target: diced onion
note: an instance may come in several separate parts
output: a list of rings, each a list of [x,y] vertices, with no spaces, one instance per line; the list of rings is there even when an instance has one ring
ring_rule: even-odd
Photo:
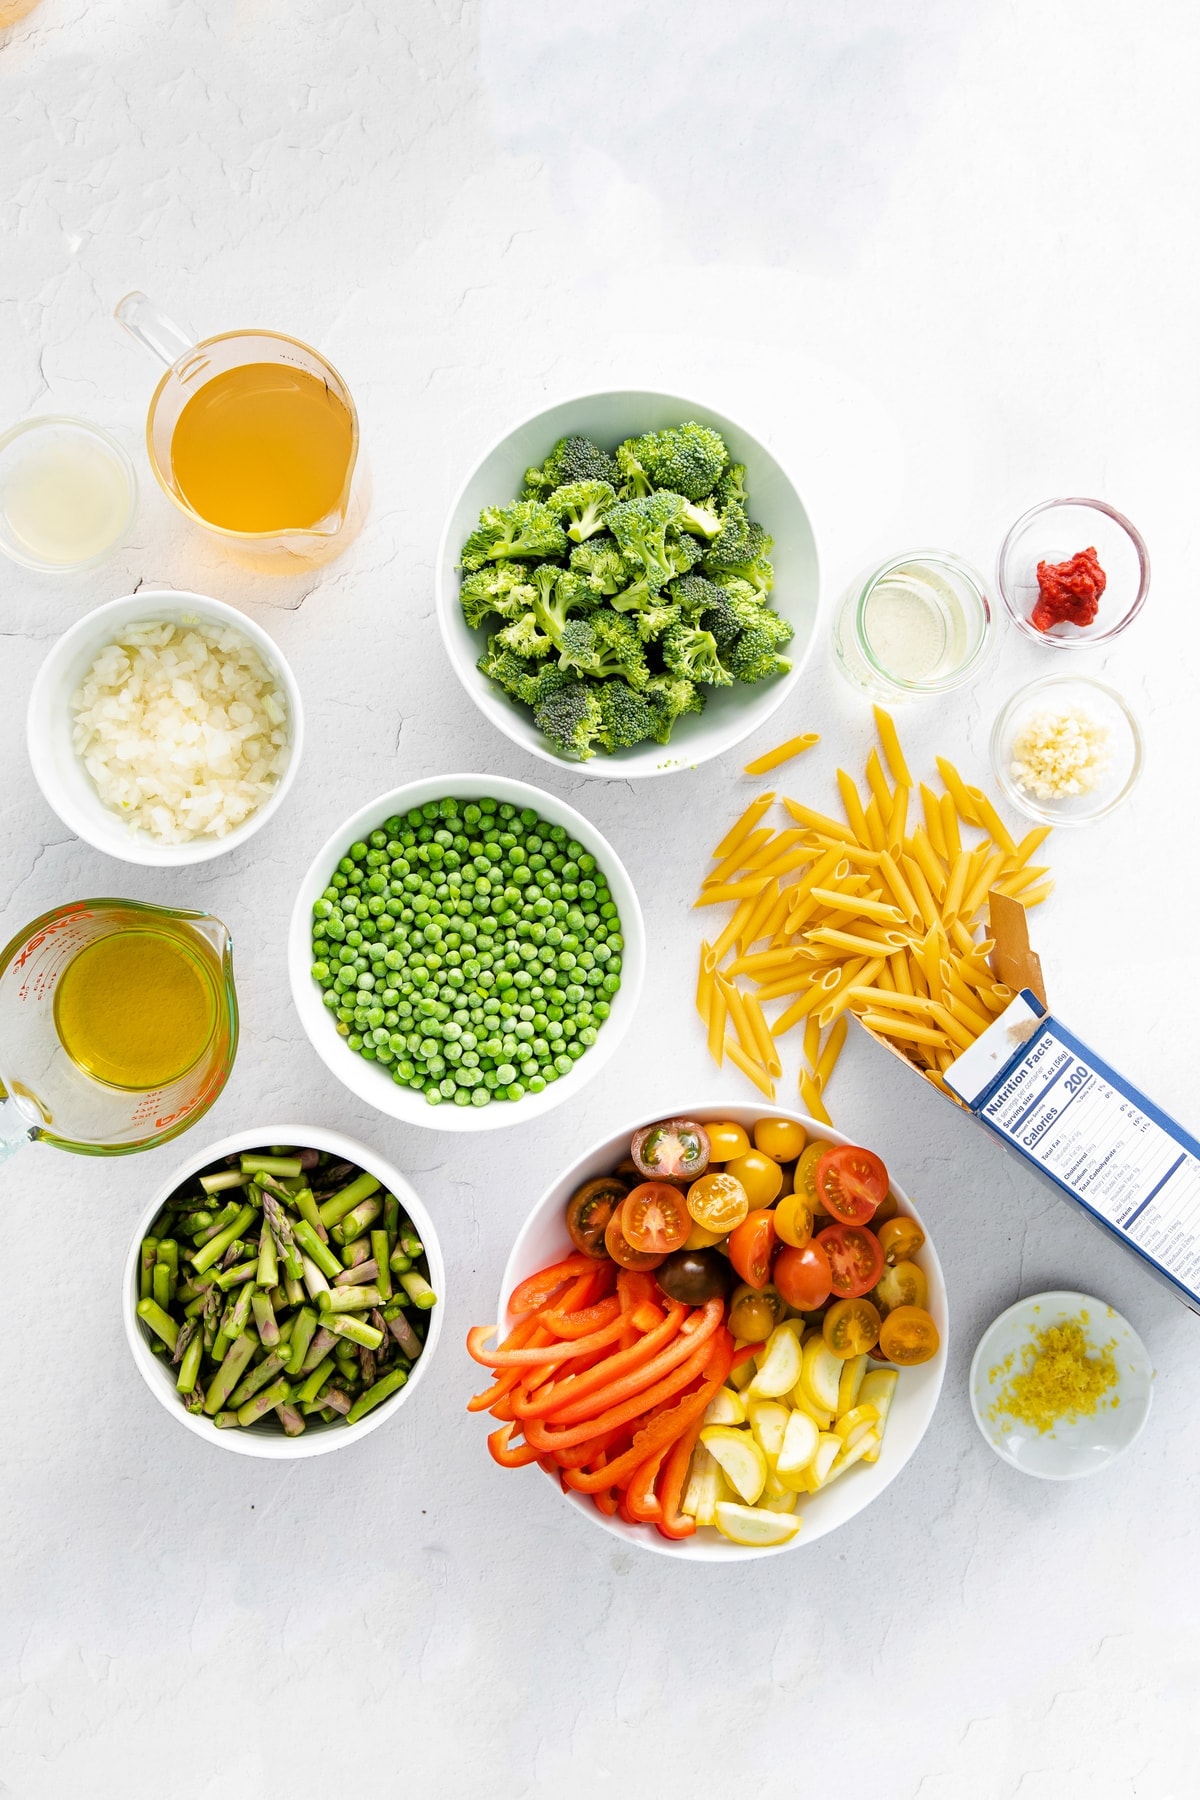
[[[183,844],[202,836],[223,837],[246,821],[272,794],[290,759],[287,697],[250,640],[231,626],[144,621],[129,626],[99,654],[73,697],[73,744],[102,801],[138,829],[166,844]]]

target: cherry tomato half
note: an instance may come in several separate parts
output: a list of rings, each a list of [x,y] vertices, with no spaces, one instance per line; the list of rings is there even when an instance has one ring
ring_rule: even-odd
[[[820,1308],[829,1297],[833,1284],[830,1261],[825,1249],[818,1240],[799,1248],[786,1246],[777,1255],[772,1273],[774,1282],[787,1304],[798,1311],[807,1312]]]
[[[813,1229],[813,1217],[811,1207],[803,1195],[793,1192],[781,1197],[775,1209],[775,1220],[777,1233],[783,1244],[800,1249],[811,1240]]]
[[[625,1198],[626,1190],[623,1183],[613,1177],[601,1177],[583,1184],[569,1200],[566,1211],[566,1228],[576,1249],[599,1260],[607,1259],[604,1241],[605,1230],[614,1211],[618,1209]]]
[[[823,1208],[831,1217],[845,1224],[864,1224],[872,1218],[880,1201],[887,1195],[889,1184],[887,1170],[881,1159],[869,1150],[854,1146],[835,1146],[825,1152],[815,1170],[815,1185]]]
[[[705,1126],[710,1146],[710,1161],[723,1163],[747,1153],[751,1149],[749,1137],[742,1126],[731,1122],[710,1122]]]
[[[794,1161],[804,1149],[807,1135],[804,1127],[797,1122],[783,1119],[770,1118],[760,1120],[753,1126],[754,1147],[779,1163]]]
[[[765,1287],[771,1272],[771,1259],[776,1240],[774,1214],[763,1207],[751,1211],[729,1237],[729,1258],[735,1270],[752,1288],[761,1290]]]
[[[877,1238],[866,1226],[837,1223],[822,1230],[813,1241],[823,1248],[829,1260],[832,1278],[832,1290],[840,1298],[855,1298],[868,1294],[878,1281],[884,1268],[883,1254]]]
[[[940,1339],[935,1322],[926,1310],[914,1305],[904,1305],[893,1310],[884,1321],[880,1334],[879,1347],[884,1356],[897,1365],[910,1366],[926,1362],[936,1355],[940,1345]]]
[[[887,1263],[893,1264],[912,1259],[924,1247],[925,1235],[917,1221],[907,1216],[897,1216],[875,1226]]]
[[[641,1129],[633,1137],[631,1148],[632,1159],[644,1177],[651,1179],[673,1178],[690,1180],[703,1174],[710,1157],[710,1143],[706,1130],[694,1121],[678,1118],[655,1123]]]
[[[765,1341],[784,1317],[785,1301],[773,1285],[767,1285],[759,1291],[744,1283],[733,1292],[727,1325],[735,1338],[743,1342]]]
[[[797,1162],[793,1178],[793,1186],[795,1191],[804,1195],[814,1210],[824,1210],[817,1191],[815,1179],[816,1168],[823,1156],[832,1146],[820,1140],[813,1140],[808,1143]]]
[[[902,1261],[890,1267],[886,1266],[877,1285],[872,1291],[872,1299],[885,1316],[901,1306],[926,1307],[928,1292],[926,1276],[919,1266],[911,1261]]]
[[[680,1191],[669,1183],[650,1181],[633,1188],[624,1199],[621,1207],[620,1226],[625,1238],[635,1251],[661,1256],[682,1247],[690,1233],[692,1221]]]
[[[778,1163],[759,1150],[751,1150],[727,1164],[726,1173],[737,1178],[745,1188],[751,1207],[767,1207],[779,1195],[782,1185],[782,1174]]]
[[[737,1177],[726,1170],[712,1172],[701,1177],[688,1188],[686,1199],[687,1210],[694,1221],[708,1231],[725,1234],[741,1224],[748,1212],[750,1203],[746,1190]]]
[[[663,1254],[643,1253],[630,1244],[622,1228],[622,1209],[615,1210],[607,1225],[605,1232],[605,1246],[610,1258],[624,1269],[647,1271],[657,1267],[664,1259]]]
[[[845,1359],[867,1352],[877,1343],[882,1323],[879,1312],[870,1300],[861,1297],[837,1300],[827,1311],[822,1326],[822,1333],[826,1346],[836,1356]]]

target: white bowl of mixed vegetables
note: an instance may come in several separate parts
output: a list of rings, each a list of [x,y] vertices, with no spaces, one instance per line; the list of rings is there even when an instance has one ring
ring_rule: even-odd
[[[123,1313],[127,1338],[136,1366],[156,1400],[185,1428],[219,1448],[260,1458],[286,1460],[324,1454],[358,1441],[392,1417],[415,1393],[434,1355],[444,1315],[445,1269],[433,1222],[406,1177],[374,1151],[337,1131],[290,1123],[237,1132],[192,1155],[159,1187],[133,1234],[123,1272]]]
[[[598,1430],[619,1412],[561,1434],[551,1427],[586,1416],[589,1402],[575,1399],[569,1362],[557,1368],[561,1407],[522,1405],[516,1389],[516,1421],[491,1434],[488,1449],[503,1466],[518,1467],[555,1443],[585,1447],[549,1456],[543,1464],[576,1512],[628,1543],[677,1558],[725,1563],[811,1544],[853,1518],[884,1492],[919,1446],[937,1405],[947,1359],[948,1317],[944,1274],[914,1206],[877,1157],[803,1114],[763,1104],[684,1107],[657,1122],[641,1118],[591,1148],[545,1192],[529,1216],[506,1264],[497,1309],[498,1347],[504,1342],[551,1343],[551,1350],[517,1349],[513,1378],[554,1350],[553,1342],[522,1334],[543,1315],[530,1310],[539,1283],[560,1308],[564,1289],[554,1279],[578,1279],[578,1268],[618,1265],[617,1295],[579,1318],[599,1325],[631,1297],[621,1293],[622,1269],[661,1287],[645,1321],[631,1313],[628,1338],[668,1331],[653,1315],[682,1302],[702,1361],[708,1311],[723,1304],[718,1337],[734,1360],[701,1417],[688,1422],[701,1432],[686,1469],[677,1469],[670,1499],[671,1459],[657,1465],[657,1493],[675,1524],[658,1515],[653,1490],[625,1517],[637,1480],[618,1493],[597,1492],[603,1463],[586,1463],[588,1430]],[[690,1126],[705,1127],[698,1179],[669,1168],[655,1140],[687,1152]],[[827,1175],[824,1204],[811,1205],[815,1173],[829,1152],[846,1146],[858,1174]],[[496,1385],[471,1403],[502,1421],[514,1419],[501,1351]],[[688,1248],[642,1257],[639,1247],[673,1225]],[[646,1429],[704,1385],[703,1373],[683,1392],[661,1399]],[[467,1348],[487,1367],[491,1332],[472,1332]],[[613,1368],[637,1356],[619,1340]],[[634,1453],[593,1438],[608,1458]],[[721,1281],[712,1281],[713,1266],[732,1265]],[[581,1377],[581,1387],[594,1390],[597,1374]],[[603,1190],[616,1178],[618,1202]],[[570,1323],[553,1323],[554,1332],[574,1332]],[[676,1187],[654,1191],[668,1175]]]
[[[631,389],[580,396],[539,412],[512,429],[487,452],[463,485],[445,524],[437,564],[437,612],[450,660],[473,701],[508,737],[535,755],[602,777],[642,777],[697,765],[728,750],[762,726],[794,689],[814,641],[818,607],[818,557],[810,519],[790,479],[767,447],[737,422],[693,399]]]

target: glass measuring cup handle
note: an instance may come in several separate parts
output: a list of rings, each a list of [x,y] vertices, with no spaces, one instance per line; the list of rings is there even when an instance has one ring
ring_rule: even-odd
[[[187,328],[172,320],[141,291],[134,290],[123,297],[114,309],[114,316],[137,342],[169,367],[195,348],[196,336]]]
[[[34,1131],[28,1119],[10,1097],[0,1098],[0,1164],[34,1138]]]

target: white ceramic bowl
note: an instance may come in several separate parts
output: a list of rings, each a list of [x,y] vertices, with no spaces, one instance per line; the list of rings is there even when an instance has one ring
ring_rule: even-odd
[[[799,1499],[797,1507],[805,1523],[788,1543],[762,1549],[737,1545],[711,1528],[702,1528],[689,1538],[668,1541],[651,1526],[632,1526],[601,1513],[583,1493],[569,1493],[563,1496],[585,1520],[632,1545],[677,1559],[705,1562],[743,1561],[756,1556],[777,1555],[814,1542],[855,1517],[881,1495],[913,1455],[932,1418],[945,1374],[948,1346],[947,1296],[940,1262],[928,1236],[919,1258],[928,1279],[928,1305],[942,1338],[938,1354],[926,1364],[901,1370],[877,1464],[860,1464],[824,1492]],[[497,1309],[503,1332],[515,1323],[507,1313],[507,1299],[520,1281],[571,1252],[564,1222],[564,1208],[572,1193],[587,1180],[609,1173],[628,1152],[634,1131],[652,1120],[640,1117],[591,1148],[542,1195],[518,1235],[504,1272]],[[768,1105],[722,1104],[663,1108],[650,1118],[690,1117],[702,1123],[721,1120],[737,1122],[748,1128],[765,1117],[787,1118],[803,1124],[809,1137],[842,1144],[853,1140],[799,1112]],[[890,1185],[904,1212],[922,1222],[917,1209],[893,1179]]]
[[[794,691],[816,638],[819,574],[817,546],[808,513],[784,469],[763,443],[739,423],[696,399],[642,390],[614,390],[569,398],[524,420],[493,444],[469,475],[450,509],[439,548],[436,572],[437,613],[448,655],[465,689],[483,713],[514,742],[535,756],[593,777],[624,779],[655,775],[697,765],[725,752],[759,730]],[[580,432],[609,450],[628,437],[692,419],[715,427],[723,436],[735,461],[746,464],[751,515],[773,536],[776,583],[771,598],[777,612],[794,626],[795,636],[782,653],[792,661],[791,673],[778,680],[711,691],[704,712],[681,719],[667,747],[649,743],[574,764],[557,755],[534,726],[532,713],[497,688],[475,667],[489,633],[468,627],[460,607],[458,558],[485,505],[506,505],[518,498],[527,466],[544,461],[559,437]]]
[[[34,775],[48,803],[67,827],[95,848],[124,861],[148,867],[174,867],[202,863],[235,849],[256,833],[281,806],[295,778],[303,748],[303,710],[299,687],[284,657],[267,633],[240,610],[212,598],[185,591],[144,589],[133,595],[113,600],[87,614],[59,638],[46,657],[34,681],[27,714],[27,742]],[[185,844],[163,844],[129,824],[103,802],[72,745],[72,696],[102,649],[112,642],[117,631],[132,623],[152,620],[184,624],[205,623],[234,627],[252,642],[287,694],[291,743],[289,762],[270,797],[253,815],[222,838],[201,836]]]
[[[1055,1290],[1029,1296],[1010,1307],[991,1324],[979,1342],[970,1366],[969,1391],[973,1416],[986,1442],[1003,1461],[1027,1474],[1050,1480],[1068,1480],[1098,1473],[1133,1444],[1146,1424],[1152,1397],[1153,1368],[1144,1345],[1127,1321],[1107,1303],[1079,1291]],[[1061,1423],[1045,1433],[1014,1419],[1005,1424],[989,1414],[1010,1377],[1022,1368],[1022,1352],[1035,1333],[1077,1318],[1084,1312],[1088,1313],[1087,1336],[1097,1348],[1111,1344],[1118,1375],[1115,1406],[1101,1405],[1093,1416]]]
[[[306,1125],[284,1124],[237,1132],[190,1156],[161,1186],[139,1220],[128,1251],[122,1279],[122,1307],[126,1337],[138,1371],[154,1396],[177,1422],[212,1446],[241,1455],[277,1460],[307,1458],[331,1452],[357,1442],[384,1423],[410,1400],[424,1379],[435,1352],[446,1307],[445,1268],[435,1229],[426,1208],[403,1175],[374,1151],[339,1132]],[[424,1348],[405,1385],[353,1425],[331,1425],[310,1421],[304,1434],[293,1439],[281,1434],[273,1420],[238,1429],[217,1429],[209,1418],[193,1416],[185,1409],[175,1386],[176,1371],[151,1351],[149,1334],[138,1318],[140,1244],[164,1204],[183,1183],[225,1155],[262,1148],[272,1144],[289,1144],[319,1150],[354,1164],[376,1176],[387,1191],[395,1195],[422,1240],[437,1304],[431,1309]]]
[[[293,998],[307,1035],[326,1066],[353,1093],[390,1116],[418,1126],[449,1132],[478,1132],[518,1124],[543,1115],[577,1095],[617,1051],[631,1023],[641,991],[645,961],[645,937],[641,911],[631,879],[612,846],[588,820],[554,795],[529,784],[497,775],[451,774],[414,782],[373,799],[337,829],[314,858],[300,886],[289,926],[288,963]],[[575,1064],[571,1073],[518,1101],[483,1106],[430,1105],[421,1094],[396,1083],[386,1069],[352,1051],[337,1033],[336,1024],[312,975],[311,929],[314,905],[349,846],[367,835],[389,817],[447,797],[473,799],[485,796],[533,810],[552,824],[561,825],[594,856],[607,881],[619,913],[623,940],[621,984],[595,1043]]]

